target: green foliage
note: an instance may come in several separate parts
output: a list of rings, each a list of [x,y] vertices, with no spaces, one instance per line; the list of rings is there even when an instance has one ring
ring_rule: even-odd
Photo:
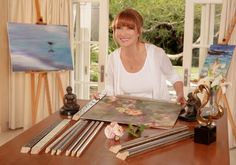
[[[182,52],[183,48],[184,21],[184,8],[185,0],[173,0],[169,1],[163,0],[110,0],[110,13],[109,18],[111,23],[117,13],[126,8],[133,8],[139,11],[142,15],[144,19],[143,39],[148,42],[152,43],[163,48],[166,52],[170,54],[174,54]],[[112,40],[112,31],[110,28],[110,44],[109,51],[115,50],[116,46]]]
[[[140,137],[142,132],[143,132],[146,127],[147,126],[140,124],[142,125],[136,125],[138,126],[130,124],[129,123],[128,130],[127,131],[130,136],[139,137]]]
[[[98,82],[98,55],[99,57],[98,50],[98,46],[97,44],[93,44],[92,46],[91,44],[91,63],[90,74],[91,72],[90,77],[90,81],[94,82]]]
[[[139,11],[144,19],[143,40],[163,48],[168,54],[177,54],[183,52],[184,27],[185,11],[185,0],[169,0],[171,1],[163,0],[110,0],[110,8],[109,19],[111,23],[117,13],[126,8],[133,8]],[[202,9],[200,4],[196,4],[194,7],[194,25],[193,44],[197,41],[200,36],[201,16]],[[214,34],[217,34],[219,29],[220,23],[220,18],[222,6],[220,3],[218,6],[217,4],[215,10],[216,15],[215,20]],[[112,36],[112,29],[109,29],[109,53],[118,47],[114,42]],[[193,66],[198,66],[199,50],[194,49],[193,52]],[[171,61],[175,65],[181,65],[183,59],[179,59],[182,61]],[[218,35],[215,35],[214,43],[217,43]]]
[[[94,62],[92,62],[90,72],[90,81],[94,82],[98,82],[98,73],[99,75],[98,68],[98,64]]]

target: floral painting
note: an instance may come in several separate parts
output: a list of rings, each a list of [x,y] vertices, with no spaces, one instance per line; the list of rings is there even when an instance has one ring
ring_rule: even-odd
[[[139,98],[135,97],[118,96],[116,97],[106,96],[80,118],[95,120],[98,120],[112,122],[117,122],[123,124],[131,124],[138,125],[143,124],[151,127],[158,128],[171,128],[174,126],[179,114],[181,110],[181,106],[177,104],[172,102],[160,101],[156,100]]]
[[[13,72],[30,71],[47,71],[68,70],[72,70],[73,68],[71,52],[69,41],[69,34],[67,26],[55,25],[40,25],[32,24],[14,23],[10,22],[8,25],[8,34],[10,51],[11,59],[11,63]]]
[[[208,51],[208,54],[206,58],[202,69],[200,73],[200,78],[202,78],[208,76],[212,76],[213,73],[215,77],[219,75],[226,77],[234,51],[235,47],[235,45],[211,45]]]

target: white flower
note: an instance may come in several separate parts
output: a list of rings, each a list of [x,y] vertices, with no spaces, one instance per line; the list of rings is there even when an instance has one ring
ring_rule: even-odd
[[[114,140],[118,139],[123,136],[124,132],[123,128],[117,123],[115,122],[113,122],[108,125],[106,127],[104,131],[105,135],[108,139],[116,139]]]
[[[210,89],[212,89],[216,90],[220,88],[221,88],[223,94],[227,93],[226,92],[227,87],[231,85],[231,83],[229,82],[225,82],[225,80],[223,76],[221,75],[216,76],[218,77],[211,76],[207,76],[203,78],[198,81],[198,85],[203,84],[207,85]]]
[[[207,76],[203,78],[198,81],[198,85],[203,84],[207,85],[209,88],[212,80],[212,77]]]
[[[104,130],[105,136],[109,139],[114,139],[115,135],[113,131],[111,126],[109,125],[108,124]]]
[[[220,84],[221,90],[222,90],[222,94],[225,94],[228,87],[232,85],[232,83],[228,82],[224,82]]]
[[[223,79],[222,75],[217,76],[215,79],[214,78],[211,84],[211,86],[212,88],[216,86],[219,86],[221,83]]]
[[[113,131],[116,136],[121,137],[123,136],[124,132],[123,128],[119,125],[116,123],[113,128]]]

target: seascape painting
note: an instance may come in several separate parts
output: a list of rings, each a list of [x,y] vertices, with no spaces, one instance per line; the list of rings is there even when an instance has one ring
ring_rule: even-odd
[[[160,101],[156,100],[133,97],[119,96],[115,97],[111,96],[106,96],[94,106],[81,117],[81,118],[94,120],[98,120],[110,122],[117,122],[123,124],[129,124],[138,125],[143,124],[150,127],[155,128],[160,128],[167,129],[172,128],[175,124],[179,115],[181,110],[181,106],[177,104],[172,102]]]
[[[216,76],[221,75],[224,77],[226,77],[231,61],[232,57],[234,53],[235,45],[211,45],[208,51],[208,54],[203,65],[203,67],[200,73],[200,78],[202,78],[208,76]]]
[[[11,59],[11,63],[13,72],[20,72],[48,71],[69,70],[73,70],[73,65],[72,61],[71,50],[69,40],[69,34],[67,26],[57,25],[40,25],[32,24],[14,23],[10,22],[8,25],[8,32],[9,44]]]

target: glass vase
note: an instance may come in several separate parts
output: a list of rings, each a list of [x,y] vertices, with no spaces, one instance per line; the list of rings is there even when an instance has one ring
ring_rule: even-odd
[[[217,98],[217,90],[211,89],[210,90],[210,95],[209,102],[210,114],[208,115],[212,116],[216,116],[218,113]]]

